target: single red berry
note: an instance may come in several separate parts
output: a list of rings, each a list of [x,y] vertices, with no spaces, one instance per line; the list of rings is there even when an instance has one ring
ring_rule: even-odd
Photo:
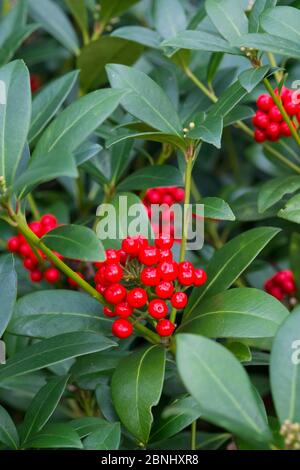
[[[194,284],[195,280],[194,270],[185,270],[178,273],[178,280],[181,285],[185,286],[189,286],[193,284]]]
[[[128,292],[127,297],[127,302],[134,308],[139,308],[143,307],[147,303],[148,297],[146,291],[142,288],[133,288],[132,290]]]
[[[105,267],[104,274],[104,275],[106,282],[111,283],[117,283],[122,279],[123,275],[123,270],[120,264],[109,264]]]
[[[157,248],[155,247],[148,246],[141,249],[139,253],[139,261],[143,264],[147,266],[150,266],[155,264],[158,263],[159,259],[159,252]]]
[[[280,287],[276,286],[272,286],[274,287],[270,288],[269,294],[276,298],[277,300],[282,301],[284,298],[284,294],[283,290]]]
[[[176,202],[181,202],[183,201],[185,196],[185,192],[184,189],[180,188],[175,188],[173,191],[173,196]]]
[[[31,230],[36,236],[40,238],[44,235],[44,231],[41,223],[37,221],[35,221],[28,224],[28,225]]]
[[[9,239],[7,243],[7,248],[9,252],[15,253],[19,251],[20,245],[20,241],[18,236],[14,236]]]
[[[149,313],[153,318],[158,319],[165,318],[168,312],[168,307],[165,301],[160,299],[154,299],[149,302],[149,304],[148,309]]]
[[[107,281],[106,274],[106,265],[103,265],[96,273],[94,279],[95,283],[98,284],[103,284],[101,285],[106,286],[110,283]]]
[[[35,269],[38,264],[38,260],[36,258],[30,257],[28,257],[24,259],[23,264],[24,268],[30,271],[36,270]]]
[[[265,142],[266,138],[266,136],[265,132],[259,129],[256,129],[254,133],[254,138],[257,143],[261,143]]]
[[[105,286],[99,283],[96,283],[95,288],[101,295],[104,295],[107,288],[107,286]]]
[[[58,223],[57,219],[54,215],[50,214],[46,214],[42,216],[40,222],[44,230],[46,227],[47,231],[48,231],[53,229],[57,227]]]
[[[282,287],[283,284],[287,281],[294,281],[294,276],[291,270],[283,270],[278,272],[273,276],[273,282]]]
[[[158,265],[158,268],[160,272],[162,280],[171,282],[175,280],[177,278],[178,274],[178,269],[177,264],[174,260],[169,262],[163,262]]]
[[[170,336],[173,332],[175,328],[175,325],[170,321],[166,319],[163,319],[159,321],[156,327],[156,330],[159,335],[163,337]]]
[[[159,297],[163,299],[166,299],[171,297],[174,291],[174,287],[172,283],[168,281],[162,281],[156,286],[155,290],[155,294]]]
[[[296,286],[294,281],[290,280],[286,280],[283,284],[282,287],[283,291],[287,294],[290,295],[295,293],[296,291]]]
[[[67,278],[67,281],[71,288],[72,287],[78,287],[78,285],[76,281],[71,278]],[[80,272],[76,272],[76,273],[80,278],[84,279],[84,277],[82,273]]]
[[[125,299],[126,295],[126,290],[124,286],[120,284],[116,283],[117,284],[113,284],[106,288],[104,295],[105,299],[108,303],[115,304],[117,304],[121,302]]]
[[[161,195],[159,190],[154,188],[150,189],[149,189],[146,194],[146,197],[150,204],[160,204],[161,202]]]
[[[296,115],[299,110],[299,106],[291,101],[293,100],[291,100],[285,101],[284,106],[284,107],[286,111],[289,116],[293,116]]]
[[[50,268],[46,270],[44,274],[45,280],[49,283],[54,284],[58,282],[60,278],[60,272],[55,268]]]
[[[173,203],[174,202],[173,197],[170,193],[166,193],[164,194],[163,194],[161,202],[162,204],[166,204],[167,206],[171,206]]]
[[[19,249],[19,252],[21,256],[26,257],[30,257],[32,254],[33,253],[31,248],[29,244],[27,242],[23,242],[25,243],[22,243]]]
[[[35,270],[30,272],[30,278],[32,282],[39,282],[41,281],[43,277],[43,273],[39,270]]]
[[[282,122],[280,125],[280,131],[281,135],[286,137],[290,137],[292,134],[288,125],[286,122]]]
[[[194,271],[194,267],[192,263],[188,261],[183,261],[178,264],[178,268],[179,272],[188,271]]]
[[[259,96],[256,102],[257,108],[262,111],[269,111],[274,104],[273,100],[271,96],[267,94],[263,94]]]
[[[129,237],[128,237],[122,241],[122,248],[124,251],[126,253],[132,256],[137,256],[139,252],[139,243],[137,239]]]
[[[133,327],[131,323],[126,319],[118,319],[113,322],[112,327],[112,333],[117,337],[121,339],[124,339],[130,337],[133,332]]]
[[[125,265],[128,256],[127,253],[122,249],[119,250],[120,259],[120,263],[123,265]]]
[[[194,284],[195,286],[199,286],[203,285],[206,281],[207,280],[207,276],[206,272],[202,269],[195,269],[194,274],[195,279],[194,280]]]
[[[119,263],[121,258],[120,253],[118,250],[112,249],[108,249],[105,251],[106,255],[106,263],[108,264],[113,263],[111,264]]]
[[[174,241],[172,238],[162,235],[162,236],[156,239],[155,242],[156,247],[160,249],[171,249],[173,245]]]
[[[139,249],[144,248],[149,246],[148,239],[145,237],[141,235],[137,235],[139,236],[132,237],[137,240],[139,244]]]
[[[174,260],[173,259],[173,254],[171,250],[169,249],[160,249],[159,252],[159,262],[170,261]]]
[[[116,316],[115,312],[110,309],[109,307],[105,306],[103,308],[103,314],[108,317],[111,318],[115,317]]]
[[[114,309],[115,314],[122,318],[126,318],[130,316],[133,312],[133,309],[128,302],[124,301],[126,302],[122,302],[116,305],[115,310]]]
[[[253,125],[261,129],[265,129],[268,126],[269,122],[269,118],[267,114],[261,111],[257,111],[255,115],[253,116],[252,121]]]
[[[188,301],[188,299],[187,295],[183,292],[178,292],[174,293],[171,299],[171,303],[174,308],[179,309],[183,309],[186,305]]]
[[[282,100],[289,99],[292,93],[287,87],[283,86],[282,85],[280,92],[280,96]],[[278,89],[277,87],[274,91],[277,96],[278,96]]]
[[[273,122],[269,124],[266,130],[266,134],[270,141],[276,141],[279,139],[280,135],[280,125],[277,123]]]
[[[270,110],[268,115],[271,121],[276,122],[281,122],[283,119],[283,117],[279,109],[275,104]],[[259,125],[258,127],[260,127]],[[266,125],[265,127],[267,127]]]
[[[141,273],[141,281],[144,285],[149,286],[157,286],[157,285],[160,281],[160,274],[157,268],[153,267],[146,267],[148,268],[144,268]]]

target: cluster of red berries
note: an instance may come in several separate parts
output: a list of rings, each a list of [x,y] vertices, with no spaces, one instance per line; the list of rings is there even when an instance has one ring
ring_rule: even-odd
[[[266,292],[278,299],[279,301],[283,301],[285,297],[293,295],[296,291],[296,287],[293,273],[289,270],[283,270],[278,272],[272,277],[268,280],[266,282],[264,287]]]
[[[183,202],[185,194],[184,189],[179,187],[174,186],[172,187],[164,187],[152,188],[148,189],[143,200],[144,206],[146,206],[148,213],[150,219],[152,215],[152,210],[151,205],[159,205],[163,204],[169,207],[162,213],[162,217],[172,222],[174,218],[174,214],[171,210],[167,210],[174,204],[178,204]],[[154,224],[152,224],[153,231],[155,236],[158,236],[162,234],[162,226],[158,226]],[[170,235],[173,236],[174,234],[174,225],[170,223]]]
[[[291,137],[291,132],[289,126],[283,119],[283,117],[280,111],[269,94],[262,94],[257,99],[256,104],[258,109],[253,118],[252,121],[256,129],[254,135],[256,142],[261,143],[267,140],[275,142],[282,137]],[[281,100],[286,112],[293,119],[295,116],[300,123],[300,107],[298,103],[294,102],[293,95],[296,90],[291,90],[283,86],[280,93]],[[296,122],[292,121],[293,126],[296,128]],[[278,94],[277,88],[274,93]]]
[[[112,326],[112,333],[119,338],[128,338],[133,332],[133,322],[149,317],[155,324],[156,331],[161,336],[170,336],[176,327],[167,317],[170,306],[178,310],[184,309],[188,301],[188,297],[184,291],[191,286],[200,286],[206,282],[206,272],[202,269],[195,269],[191,262],[186,261],[179,263],[173,260],[172,248],[174,240],[166,236],[161,236],[155,239],[155,245],[150,245],[147,239],[137,236],[124,239],[120,250],[106,249],[106,262],[96,263],[97,271],[95,277],[95,284],[97,291],[103,295],[109,306],[104,307],[104,315],[111,317],[117,317]]]

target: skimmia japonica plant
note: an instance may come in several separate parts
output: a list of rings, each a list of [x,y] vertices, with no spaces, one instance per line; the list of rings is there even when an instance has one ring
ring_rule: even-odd
[[[300,137],[300,5],[299,1],[254,0],[2,0],[0,27],[0,407],[0,449],[86,449],[90,450],[175,449],[300,449]],[[201,221],[204,241],[191,249],[188,227]],[[130,233],[126,230],[137,206],[143,223]],[[164,207],[156,224],[151,218],[156,205]],[[179,236],[174,204],[181,209]],[[164,229],[163,220],[169,219],[168,234]],[[103,235],[104,220],[109,237]],[[112,215],[107,223],[105,209]],[[128,212],[120,203],[125,198]]]

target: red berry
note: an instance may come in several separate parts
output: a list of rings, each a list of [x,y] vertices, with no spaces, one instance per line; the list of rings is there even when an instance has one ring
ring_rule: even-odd
[[[29,257],[24,259],[23,264],[24,268],[30,271],[36,270],[35,269],[38,264],[38,260],[37,259],[32,257]]]
[[[41,223],[39,222],[35,221],[28,224],[28,225],[31,230],[36,236],[40,238],[41,237],[44,235],[44,231]]]
[[[166,204],[167,206],[171,206],[173,203],[173,198],[171,194],[167,193],[165,193],[162,197],[162,201],[161,199],[162,204]]]
[[[107,288],[108,287],[101,285],[103,284],[98,283],[95,285],[95,289],[102,295],[104,295]]]
[[[178,268],[179,272],[188,271],[194,271],[194,268],[192,263],[188,261],[184,261],[180,263],[179,262]]]
[[[254,125],[255,126],[261,129],[265,129],[269,123],[269,118],[267,114],[261,111],[257,111],[255,115],[253,116],[252,121]]]
[[[207,280],[207,276],[206,272],[202,269],[195,269],[194,274],[195,278],[194,280],[194,284],[195,286],[199,286],[203,285],[206,281]]]
[[[162,281],[156,286],[155,290],[155,294],[159,297],[163,299],[166,299],[171,297],[174,291],[174,287],[172,283],[167,281]]]
[[[139,243],[137,239],[129,237],[128,237],[122,241],[122,248],[124,251],[126,253],[132,256],[137,256],[139,252]]]
[[[144,285],[149,286],[155,286],[159,283],[160,279],[160,274],[157,268],[153,267],[147,267],[149,268],[144,268],[141,273],[141,281]]]
[[[174,241],[172,238],[163,235],[161,236],[155,240],[155,244],[157,248],[162,249],[171,249],[173,245]]]
[[[15,253],[19,251],[20,245],[19,237],[18,236],[14,236],[9,239],[7,243],[7,248],[9,252]]]
[[[279,287],[277,286],[273,286],[270,290],[270,292],[268,292],[278,300],[281,301],[284,299],[284,294],[283,290]]]
[[[103,308],[103,314],[108,317],[112,318],[116,316],[115,312],[110,309],[109,307],[105,306]]]
[[[171,299],[171,303],[174,308],[179,309],[183,309],[186,305],[188,301],[187,295],[183,292],[177,292],[175,293],[174,293]]]
[[[280,96],[282,100],[284,100],[290,98],[291,94],[292,94],[291,90],[290,90],[284,86],[281,87]],[[276,95],[278,95],[278,88],[277,88],[274,90]]]
[[[185,192],[184,189],[180,188],[175,188],[173,192],[173,196],[176,202],[181,202],[183,201],[185,196]]]
[[[33,253],[31,248],[29,244],[27,242],[23,242],[25,243],[22,243],[19,249],[19,253],[24,257],[30,257],[32,254]]]
[[[281,287],[287,281],[294,281],[294,277],[292,271],[288,270],[284,270],[277,272],[273,277],[273,282],[275,283]]]
[[[284,105],[286,111],[289,116],[293,116],[296,115],[299,109],[299,106],[296,104],[291,101],[293,100],[288,100],[290,101],[286,101]]]
[[[168,309],[167,305],[165,301],[160,299],[154,299],[149,302],[149,304],[148,309],[149,313],[152,317],[156,319],[160,319],[166,317],[167,313],[168,313]]]
[[[270,110],[268,115],[271,121],[276,122],[281,122],[283,119],[283,117],[279,109],[275,104]],[[259,125],[258,127],[260,127]],[[265,127],[267,127],[266,125]]]
[[[256,102],[256,104],[259,110],[264,111],[269,111],[273,105],[274,104],[273,100],[271,96],[267,94],[263,94],[259,96]]]
[[[296,291],[296,286],[294,281],[290,280],[286,280],[283,284],[282,287],[283,291],[287,294],[290,295],[295,293]]]
[[[158,265],[158,268],[160,272],[162,280],[171,282],[175,280],[177,278],[178,274],[178,269],[177,264],[174,260],[170,262],[163,262]]]
[[[120,252],[114,249],[108,249],[105,251],[106,255],[106,263],[108,264],[113,263],[111,264],[119,263],[120,261]]]
[[[126,318],[130,316],[133,312],[133,309],[127,301],[117,304],[114,311],[116,315],[120,316],[122,318]]]
[[[193,284],[195,280],[194,270],[187,270],[179,272],[178,276],[178,280],[181,285],[185,286],[189,286]]]
[[[139,244],[139,249],[147,247],[149,245],[148,240],[147,238],[141,235],[137,235],[139,236],[132,237],[137,240]]]
[[[156,327],[156,330],[159,335],[163,337],[168,336],[170,336],[173,332],[175,328],[175,325],[170,321],[166,319],[163,319],[159,321]]]
[[[128,256],[126,252],[122,249],[119,250],[120,259],[120,263],[123,265],[125,265],[125,264],[127,260],[127,256]]]
[[[280,135],[280,125],[277,123],[273,122],[269,124],[266,130],[266,134],[270,141],[277,141]]]
[[[141,249],[139,253],[139,261],[143,264],[147,266],[150,266],[155,264],[158,263],[159,259],[159,252],[157,248],[155,247],[148,246]]]
[[[147,302],[148,298],[147,294],[145,290],[141,288],[135,288],[128,292],[127,297],[127,302],[134,308],[140,308],[144,306]]]
[[[159,190],[154,188],[150,189],[149,189],[146,194],[146,197],[150,204],[160,204],[161,202],[161,195]]]
[[[45,271],[44,275],[45,279],[48,283],[54,284],[58,282],[60,278],[60,272],[55,268],[49,268],[49,269]]]
[[[31,74],[30,77],[30,84],[31,92],[33,93],[37,91],[41,86],[41,80],[39,76],[40,75],[35,74]]]
[[[39,270],[35,270],[30,272],[30,278],[32,282],[40,282],[42,280],[43,276],[42,272]]]
[[[56,217],[54,215],[50,214],[46,214],[44,215],[43,215],[40,221],[40,222],[44,229],[45,229],[46,227],[47,231],[54,229],[56,227],[57,227],[58,222]]]
[[[72,287],[77,287],[78,285],[76,281],[75,281],[71,278],[67,278],[67,281],[71,288]],[[80,272],[76,272],[77,275],[81,277],[80,278],[84,279],[84,277],[82,273]]]
[[[118,319],[113,322],[112,327],[112,333],[117,337],[121,339],[124,339],[130,337],[133,332],[133,327],[131,323],[128,320],[124,319]]]
[[[261,143],[265,142],[266,138],[266,133],[259,129],[256,129],[254,133],[254,138],[257,143]]]
[[[174,260],[173,259],[173,255],[171,250],[169,249],[160,249],[159,252],[159,262],[170,261]]]
[[[273,279],[274,278],[267,280],[264,285],[264,288],[267,293],[271,294],[271,292],[273,288],[274,284]]]
[[[106,288],[104,295],[105,299],[108,303],[115,304],[117,304],[121,302],[125,299],[126,295],[126,290],[124,286],[120,284],[116,283],[117,284],[113,284]]]
[[[286,122],[282,122],[280,125],[280,131],[281,135],[285,136],[286,137],[290,137],[292,134],[288,125]]]
[[[117,283],[122,279],[123,275],[123,270],[119,264],[109,264],[105,267],[104,274],[105,280],[109,283]]]
[[[94,279],[96,284],[103,284],[101,285],[106,286],[109,284],[106,277],[106,267],[104,264],[96,273]]]

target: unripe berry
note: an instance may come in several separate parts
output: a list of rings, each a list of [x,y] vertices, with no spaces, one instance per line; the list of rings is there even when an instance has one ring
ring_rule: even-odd
[[[128,302],[124,301],[126,302],[122,302],[116,305],[115,310],[114,309],[115,314],[122,318],[126,318],[130,316],[133,312],[133,309]]]
[[[203,285],[206,281],[207,280],[207,276],[206,272],[202,269],[195,269],[194,272],[194,284],[195,286],[199,286]]]
[[[174,293],[171,299],[171,303],[174,308],[179,309],[183,309],[186,305],[188,301],[187,295],[183,292],[177,292],[175,293]]]
[[[105,306],[103,308],[103,314],[108,317],[111,318],[115,317],[116,316],[115,312],[110,309],[109,307]]]
[[[108,303],[115,304],[115,305],[121,302],[125,299],[126,295],[126,290],[124,286],[120,284],[113,284],[106,288],[104,295],[105,299]]]
[[[113,322],[112,327],[112,333],[117,337],[121,339],[124,339],[130,337],[133,332],[133,327],[131,323],[128,320],[124,319],[118,319]]]
[[[168,313],[168,309],[167,305],[165,301],[160,299],[154,299],[149,302],[149,304],[148,309],[149,313],[152,317],[156,319],[160,319],[166,317],[167,313]]]
[[[20,247],[20,244],[19,237],[15,236],[9,239],[7,243],[7,250],[13,253],[19,252],[18,251]]]
[[[58,282],[60,278],[60,272],[55,268],[49,268],[49,269],[45,271],[44,276],[46,281],[51,284],[54,284]]]
[[[163,319],[159,321],[156,327],[156,330],[159,335],[163,337],[170,336],[173,332],[175,328],[175,325],[170,321],[166,319]]]
[[[127,297],[127,302],[134,308],[140,308],[146,305],[148,298],[147,294],[145,290],[141,288],[135,288],[128,292]]]
[[[271,96],[267,94],[263,94],[259,96],[256,103],[258,109],[262,111],[269,111],[274,104],[273,100]]]
[[[157,268],[153,267],[147,267],[149,268],[144,268],[141,273],[141,281],[144,285],[149,286],[157,286],[160,280],[160,274]]]
[[[155,247],[148,246],[141,249],[139,253],[139,261],[143,264],[147,266],[150,266],[155,264],[158,263],[159,259],[159,252],[157,248]]]
[[[172,283],[168,281],[162,281],[156,286],[155,290],[155,294],[159,297],[163,299],[167,299],[171,297],[174,291],[174,287]]]

